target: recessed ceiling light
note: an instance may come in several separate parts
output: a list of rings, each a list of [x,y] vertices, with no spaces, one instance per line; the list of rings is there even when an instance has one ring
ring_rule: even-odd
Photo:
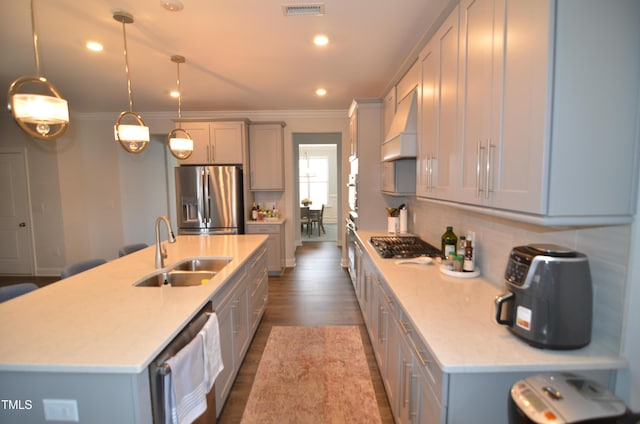
[[[98,52],[103,51],[103,46],[101,43],[93,41],[88,41],[86,44],[87,49]]]
[[[184,7],[181,1],[179,0],[163,0],[162,3],[163,8],[169,11],[173,12],[182,11]]]
[[[324,46],[328,45],[329,41],[329,38],[325,35],[319,34],[321,35],[316,35],[313,40],[314,44],[318,46]]]
[[[172,98],[176,98],[180,95],[178,91],[172,91],[171,90],[170,95]]]
[[[321,97],[326,95],[327,94],[327,90],[323,88],[318,88],[316,91],[316,95]]]

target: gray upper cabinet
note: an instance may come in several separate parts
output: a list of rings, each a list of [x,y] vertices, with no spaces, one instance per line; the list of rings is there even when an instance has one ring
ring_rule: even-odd
[[[456,133],[458,56],[458,31],[459,9],[457,6],[447,18],[420,54],[419,61],[421,72],[421,88],[418,103],[418,148],[416,186],[416,196],[448,200],[453,200],[454,186],[459,175],[456,169],[456,152],[459,148]]]
[[[247,135],[247,125],[246,121],[190,121],[192,122],[181,122],[181,128],[187,130],[191,136],[194,142],[194,150],[192,154],[189,158],[177,161],[182,165],[193,164],[243,164],[245,146]]]
[[[283,122],[277,122],[275,123],[252,123],[250,126],[249,149],[250,174],[250,186],[252,191],[284,191],[284,127],[287,125]]]
[[[452,131],[445,106],[453,89],[445,80],[443,46],[432,39],[421,56],[423,72],[420,124],[420,160],[418,166],[418,196],[456,202],[462,206],[508,218],[545,225],[591,225],[631,222],[635,207],[640,67],[640,25],[640,2],[623,0],[612,7],[604,2],[572,0],[522,2],[514,0],[461,0],[459,12],[458,72],[456,116],[457,124]],[[439,98],[431,105],[427,97],[432,87]],[[428,62],[429,48],[441,54]],[[440,150],[431,145],[440,143]]]

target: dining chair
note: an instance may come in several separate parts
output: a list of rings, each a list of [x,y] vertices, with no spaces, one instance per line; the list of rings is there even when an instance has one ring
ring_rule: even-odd
[[[107,262],[106,260],[102,259],[91,259],[89,260],[83,261],[72,264],[64,268],[61,273],[61,278],[63,279],[103,264]]]
[[[133,253],[144,248],[148,247],[148,244],[144,243],[136,243],[132,244],[126,245],[120,248],[118,253],[120,257]]]
[[[310,210],[308,206],[304,206],[300,208],[300,215],[301,235],[303,232],[306,224],[307,233],[310,234],[310,227],[311,223],[310,218]]]
[[[309,210],[309,218],[311,229],[312,234],[314,225],[317,225],[318,231],[318,236],[320,236],[320,230],[323,234],[327,234],[323,226],[322,220],[323,218],[323,214],[325,206],[323,203],[320,210]]]
[[[25,283],[17,283],[6,286],[0,287],[0,303],[14,298],[35,290],[39,288],[35,283],[29,282]]]

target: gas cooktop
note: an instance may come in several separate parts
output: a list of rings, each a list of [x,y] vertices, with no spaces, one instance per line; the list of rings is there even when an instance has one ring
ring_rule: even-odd
[[[370,238],[370,243],[382,258],[413,258],[422,256],[435,257],[440,257],[441,251],[432,245],[415,236],[374,236]]]

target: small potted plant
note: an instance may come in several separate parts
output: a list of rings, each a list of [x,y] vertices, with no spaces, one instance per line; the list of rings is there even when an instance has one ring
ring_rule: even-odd
[[[301,200],[302,205],[306,207],[307,206],[308,206],[312,203],[310,199],[306,198],[305,198]]]

